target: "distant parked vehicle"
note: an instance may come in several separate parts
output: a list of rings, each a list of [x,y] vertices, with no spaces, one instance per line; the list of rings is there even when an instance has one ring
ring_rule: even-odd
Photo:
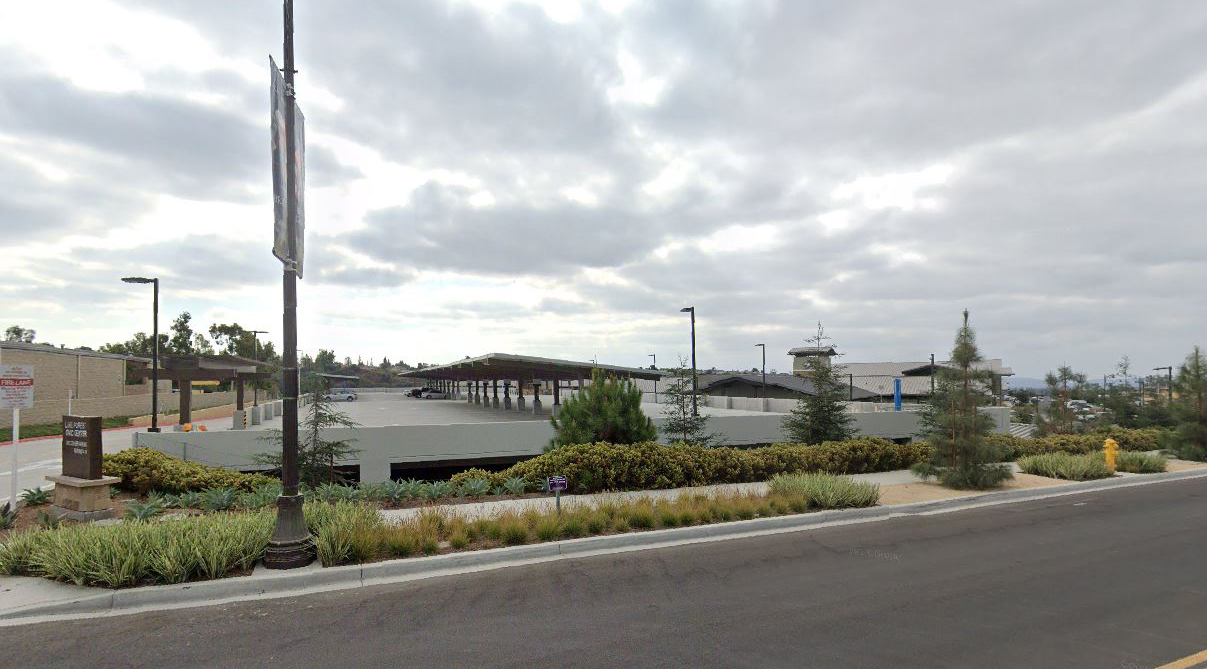
[[[422,395],[422,399],[449,399],[449,393],[440,391],[434,391],[430,390]]]
[[[422,398],[425,393],[433,391],[431,390],[433,389],[425,387],[420,388],[415,388],[410,390],[405,393],[406,396],[418,398]]]
[[[323,394],[323,398],[329,401],[344,401],[349,402],[356,401],[358,398],[357,394],[353,391],[349,389],[332,389]]]

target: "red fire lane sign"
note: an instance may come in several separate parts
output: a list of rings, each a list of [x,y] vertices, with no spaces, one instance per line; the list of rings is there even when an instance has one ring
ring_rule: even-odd
[[[33,367],[30,365],[0,364],[0,409],[25,409],[33,407],[34,387]]]

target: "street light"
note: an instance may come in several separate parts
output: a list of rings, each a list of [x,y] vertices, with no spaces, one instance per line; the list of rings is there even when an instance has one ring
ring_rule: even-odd
[[[655,377],[654,382],[654,403],[657,404],[658,403],[657,392],[657,377]],[[656,354],[651,353],[647,356],[652,358],[652,367],[655,371],[657,370],[656,361]]]
[[[1172,370],[1172,366],[1164,366],[1162,367],[1157,367],[1153,368],[1153,371],[1167,371],[1168,375],[1168,396],[1170,404],[1172,407],[1173,395],[1172,385],[1173,381]]]
[[[132,277],[122,277],[123,282],[134,284],[153,284],[153,326],[152,367],[151,378],[152,382],[151,399],[151,426],[148,432],[160,432],[158,425],[158,355],[159,351],[158,332],[158,302],[159,282],[158,278]]]
[[[253,335],[253,359],[258,361],[258,334],[265,334],[269,331],[251,330],[247,332]],[[253,383],[253,406],[258,406],[258,380]]]
[[[760,343],[754,346],[759,347],[762,349],[762,397],[766,399],[766,380],[765,359],[766,343]]]
[[[695,310],[694,306],[689,306],[681,309],[680,312],[685,312],[690,313],[691,323],[692,390],[692,403],[693,417],[698,416],[697,400],[698,384],[696,362],[695,325]]]

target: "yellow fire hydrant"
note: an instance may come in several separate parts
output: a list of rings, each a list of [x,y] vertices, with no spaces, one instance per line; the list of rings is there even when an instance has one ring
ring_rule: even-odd
[[[1104,449],[1105,461],[1108,469],[1114,474],[1116,470],[1116,455],[1118,451],[1118,444],[1113,438],[1107,438],[1104,443]]]

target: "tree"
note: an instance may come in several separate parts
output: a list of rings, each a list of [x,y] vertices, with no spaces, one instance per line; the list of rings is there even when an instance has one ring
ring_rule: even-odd
[[[194,333],[190,325],[191,315],[187,310],[179,314],[170,327],[172,334],[168,348],[170,353],[181,355],[186,355],[196,353],[193,345],[194,339]]]
[[[5,335],[4,340],[10,342],[33,343],[36,336],[36,330],[24,328],[18,325],[11,325],[5,331]]]
[[[1207,460],[1207,360],[1199,346],[1195,346],[1179,369],[1173,386],[1176,397],[1173,406],[1173,412],[1177,425],[1172,436],[1172,449],[1181,459],[1200,460]]]
[[[383,358],[378,367],[383,370],[391,369],[391,364],[387,356]]]
[[[958,330],[948,365],[936,370],[936,387],[920,417],[923,434],[932,447],[931,460],[914,465],[912,470],[923,479],[934,477],[948,487],[982,489],[996,486],[1013,476],[1010,467],[1000,463],[1002,453],[985,439],[992,429],[992,418],[977,409],[996,403],[989,390],[992,386],[992,372],[976,369],[982,358],[976,345],[975,332],[969,324],[969,312],[964,310],[962,327]]]
[[[316,389],[312,394],[309,412],[300,425],[298,460],[299,482],[313,487],[325,483],[341,482],[343,477],[335,470],[336,463],[360,451],[351,445],[356,439],[324,439],[323,430],[340,427],[353,428],[360,426],[346,414],[336,409],[334,403],[324,398],[323,391]],[[255,463],[281,468],[283,435],[280,429],[272,429],[262,439],[272,442],[278,447],[272,451],[259,453],[253,456]]]
[[[334,351],[320,348],[314,359],[315,368],[319,372],[329,372],[334,371],[336,364]]]
[[[136,332],[131,339],[125,342],[107,343],[101,346],[98,350],[105,353],[121,354],[147,358],[153,357],[153,339],[144,332]],[[159,338],[159,349],[161,353],[168,351],[168,335],[160,333]]]
[[[704,414],[693,415],[692,369],[688,368],[686,359],[680,358],[679,365],[670,369],[671,379],[661,394],[666,398],[663,414],[667,422],[661,429],[667,436],[687,444],[707,446],[712,444],[719,438],[714,434],[706,434],[708,417]]]
[[[222,353],[230,355],[242,355],[247,354],[250,358],[252,341],[250,333],[237,323],[230,324],[212,324],[209,329],[210,337],[214,340],[217,350]],[[246,341],[247,351],[240,351],[241,345]]]
[[[608,377],[599,369],[593,369],[591,383],[579,393],[568,398],[562,405],[558,415],[551,417],[551,422],[555,430],[555,435],[551,441],[552,447],[576,444],[603,442],[618,444],[630,444],[655,440],[658,434],[652,420],[641,410],[642,390],[630,380]]]
[[[195,353],[202,355],[212,355],[214,352],[214,348],[206,337],[201,333],[194,333],[193,348]]]
[[[1069,405],[1069,399],[1080,398],[1083,393],[1086,380],[1086,374],[1075,372],[1067,365],[1061,365],[1054,373],[1050,372],[1045,376],[1050,402],[1045,415],[1041,412],[1037,423],[1040,434],[1072,434],[1076,428],[1076,414]]]
[[[802,396],[790,413],[783,421],[783,430],[794,443],[817,444],[826,441],[840,441],[855,436],[854,417],[847,411],[846,402],[848,395],[845,379],[832,365],[828,355],[805,356],[803,377],[813,386],[814,394]],[[820,349],[828,339],[819,321],[817,333],[805,341]]]

